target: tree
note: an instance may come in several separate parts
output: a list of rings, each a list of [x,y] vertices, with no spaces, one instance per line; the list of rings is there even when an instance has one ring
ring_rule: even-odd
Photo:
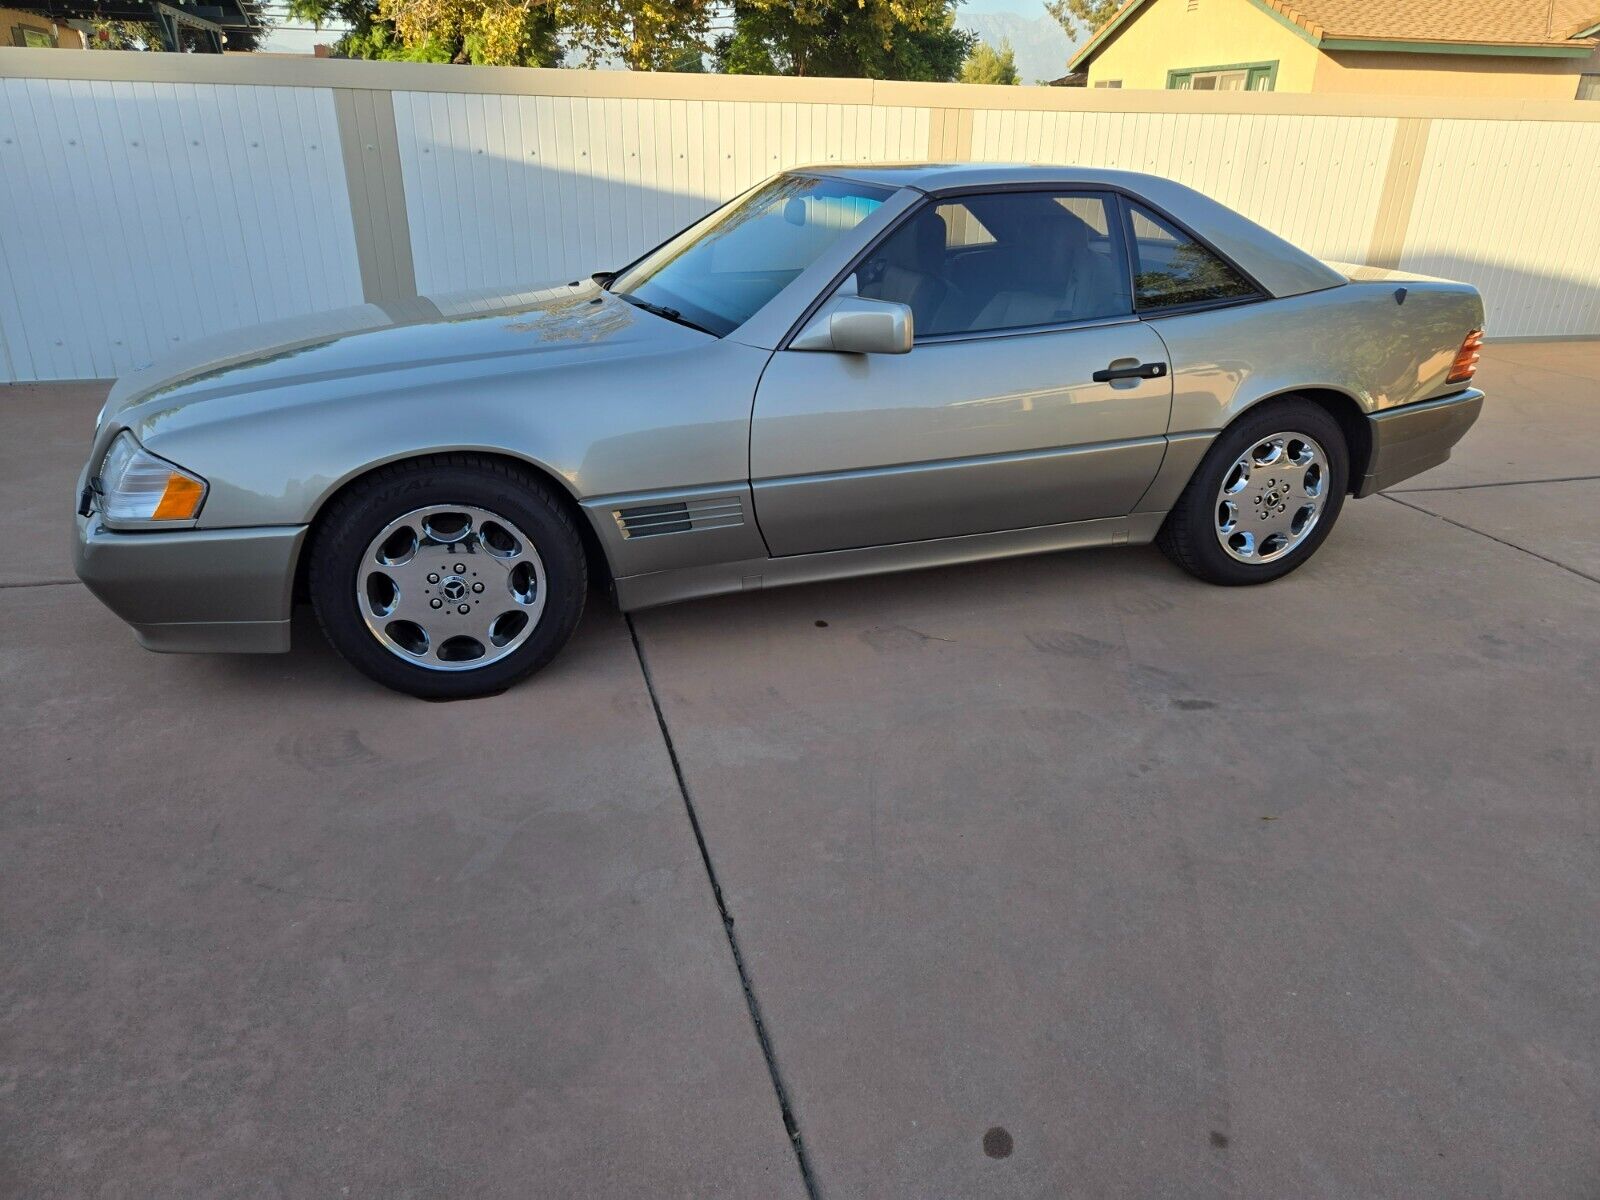
[[[1015,63],[1014,51],[1008,39],[1002,39],[998,49],[980,41],[972,49],[962,67],[960,79],[962,83],[981,84],[1016,85],[1021,82]]]
[[[553,10],[549,4],[526,0],[377,0],[377,16],[392,27],[401,45],[412,53],[400,55],[422,60],[497,65],[551,65],[560,59],[555,44]]]
[[[1083,36],[1092,34],[1107,22],[1122,6],[1122,0],[1045,0],[1045,9],[1063,28],[1069,37],[1076,40]]]
[[[795,76],[836,76],[935,81],[955,80],[976,37],[954,27],[954,0],[733,0],[734,30],[718,40],[714,51],[718,71],[733,74],[775,74]]]
[[[336,45],[336,54],[354,58],[503,65],[552,66],[560,62],[554,8],[547,0],[287,0],[290,17],[320,25],[334,20],[350,27]]]
[[[635,70],[691,69],[704,49],[713,0],[288,0],[291,17],[319,25],[334,20],[351,26],[335,50],[346,57],[500,65],[553,66],[561,64],[563,40],[588,66],[613,55]]]
[[[663,69],[673,72],[686,73],[706,73],[705,56],[705,47],[703,43],[685,44],[670,60]]]
[[[688,66],[691,60],[698,62],[708,36],[714,0],[559,0],[557,13],[564,35],[592,67],[599,59],[615,55],[633,70],[668,70],[701,69]]]

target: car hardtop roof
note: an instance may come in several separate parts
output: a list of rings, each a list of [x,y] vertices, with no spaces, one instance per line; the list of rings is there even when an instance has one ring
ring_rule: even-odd
[[[1152,183],[1161,182],[1158,177],[1131,171],[1075,166],[1068,164],[970,163],[864,163],[860,164],[814,164],[792,168],[793,173],[837,178],[889,188],[909,187],[929,192],[958,188],[1034,184],[1122,186],[1139,192]]]
[[[1166,177],[1125,170],[1050,164],[938,163],[830,164],[791,168],[791,173],[846,180],[892,189],[907,188],[936,196],[968,189],[1031,185],[1110,188],[1123,191],[1177,222],[1228,259],[1269,296],[1281,298],[1346,285],[1346,276],[1236,211],[1199,192]]]

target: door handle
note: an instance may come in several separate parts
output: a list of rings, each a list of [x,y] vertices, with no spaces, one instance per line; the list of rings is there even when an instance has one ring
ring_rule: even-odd
[[[1121,367],[1111,366],[1095,372],[1092,376],[1093,382],[1108,382],[1127,379],[1159,379],[1167,374],[1168,365],[1164,362],[1150,362]]]

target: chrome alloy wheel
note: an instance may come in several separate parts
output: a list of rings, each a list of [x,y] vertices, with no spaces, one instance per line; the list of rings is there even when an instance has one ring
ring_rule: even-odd
[[[483,667],[511,655],[533,633],[545,605],[547,581],[544,565],[533,543],[514,523],[488,510],[464,505],[435,505],[411,511],[388,524],[369,544],[356,575],[356,601],[367,627],[380,644],[404,661],[438,671],[464,671]]]
[[[1215,506],[1215,531],[1221,546],[1233,559],[1258,565],[1278,560],[1294,550],[1310,535],[1324,511],[1331,471],[1325,450],[1315,439],[1300,433],[1282,431],[1260,439],[1237,459],[1225,475]]]

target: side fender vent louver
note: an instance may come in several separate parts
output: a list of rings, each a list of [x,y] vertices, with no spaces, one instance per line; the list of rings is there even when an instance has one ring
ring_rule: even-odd
[[[622,536],[627,539],[741,526],[745,523],[742,502],[736,494],[677,501],[637,505],[614,509],[613,514]]]

